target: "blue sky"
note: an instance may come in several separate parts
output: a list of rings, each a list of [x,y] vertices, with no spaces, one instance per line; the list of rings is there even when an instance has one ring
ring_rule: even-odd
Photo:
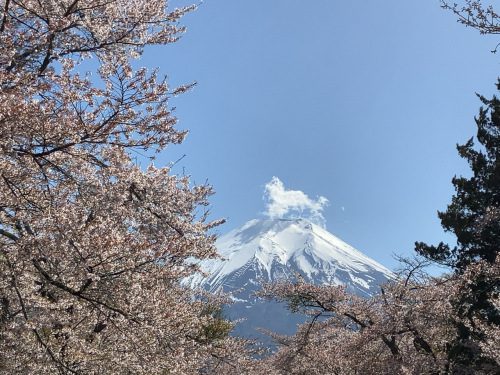
[[[491,95],[498,75],[500,59],[490,52],[498,41],[457,24],[452,14],[440,9],[438,1],[388,0],[384,1],[286,0],[205,0],[197,11],[183,18],[188,31],[178,43],[168,46],[148,48],[139,64],[156,68],[169,75],[172,85],[198,81],[194,90],[175,99],[172,103],[180,120],[179,127],[191,131],[184,144],[170,148],[158,159],[158,164],[165,164],[187,154],[174,168],[175,173],[187,172],[198,184],[207,180],[217,189],[212,201],[213,217],[225,217],[229,220],[218,232],[223,233],[255,217],[262,217],[266,208],[263,196],[265,186],[275,175],[288,189],[301,190],[313,200],[323,195],[330,203],[322,212],[328,230],[385,265],[394,268],[393,253],[412,254],[415,240],[435,242],[445,238],[435,212],[445,208],[454,190],[450,181],[454,174],[468,174],[467,164],[456,154],[455,143],[465,141],[475,133],[474,118],[480,105],[474,92]]]

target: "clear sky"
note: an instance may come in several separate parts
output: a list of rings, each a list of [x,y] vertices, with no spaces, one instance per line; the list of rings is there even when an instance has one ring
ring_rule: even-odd
[[[491,95],[500,69],[500,57],[491,53],[497,42],[457,23],[452,14],[441,9],[437,0],[338,1],[334,0],[205,0],[196,11],[183,19],[189,30],[177,44],[147,49],[139,64],[162,69],[173,84],[199,82],[194,90],[175,99],[172,103],[180,120],[179,127],[191,131],[184,144],[170,148],[160,156],[158,164],[165,164],[187,154],[174,168],[174,174],[185,170],[198,184],[207,180],[217,189],[212,201],[213,217],[225,217],[229,220],[218,232],[223,233],[263,214],[267,210],[263,197],[265,186],[276,175],[287,189],[302,190],[313,202],[325,196],[330,204],[322,211],[328,230],[388,267],[395,267],[392,253],[411,254],[415,240],[435,242],[445,238],[435,212],[445,208],[454,190],[450,181],[454,174],[468,174],[466,163],[456,154],[455,145],[475,134],[474,118],[480,105],[475,92]]]

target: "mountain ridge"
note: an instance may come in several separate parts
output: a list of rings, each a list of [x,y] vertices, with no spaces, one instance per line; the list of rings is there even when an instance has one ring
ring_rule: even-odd
[[[354,292],[363,295],[371,295],[380,283],[393,277],[393,273],[383,266],[321,227],[305,219],[270,219],[264,220],[254,219],[220,237],[216,244],[219,254],[224,258],[200,262],[201,269],[209,275],[204,278],[201,274],[192,281],[192,285],[199,284],[212,291],[234,287],[233,283],[250,267],[254,267],[257,278],[269,283],[283,278],[288,279],[300,274],[305,281],[317,284],[345,285]]]

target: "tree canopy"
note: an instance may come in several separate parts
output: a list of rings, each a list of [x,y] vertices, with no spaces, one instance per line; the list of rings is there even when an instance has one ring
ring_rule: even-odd
[[[457,245],[452,247],[442,242],[436,246],[425,244],[421,242],[416,242],[416,251],[434,261],[462,270],[469,264],[478,260],[484,260],[493,264],[499,253],[500,235],[500,100],[495,96],[489,100],[482,96],[478,96],[485,107],[481,108],[476,119],[478,148],[474,148],[474,138],[470,139],[466,144],[457,146],[458,151],[461,157],[467,160],[473,175],[469,177],[454,177],[452,181],[456,192],[447,210],[438,214],[444,229],[454,234],[457,239]],[[500,80],[496,87],[500,90]]]
[[[131,59],[140,56],[145,45],[174,43],[185,29],[177,23],[192,7],[168,10],[166,0],[82,0],[12,1],[1,1],[0,47],[0,372],[6,374],[67,374],[152,373],[185,374],[205,372],[229,356],[228,347],[236,348],[239,343],[227,337],[228,326],[192,291],[180,286],[180,280],[197,270],[187,259],[215,257],[214,236],[208,232],[221,221],[208,222],[204,208],[212,191],[210,186],[193,186],[187,177],[176,177],[168,168],[151,165],[145,170],[132,161],[133,152],[156,153],[173,143],[181,143],[186,133],[175,128],[177,121],[168,105],[169,98],[184,91],[189,87],[171,88],[158,72],[131,68]],[[98,67],[92,76],[77,69],[91,57]]]

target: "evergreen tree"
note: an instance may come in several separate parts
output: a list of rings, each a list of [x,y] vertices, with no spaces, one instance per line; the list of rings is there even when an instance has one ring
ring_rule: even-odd
[[[495,96],[490,100],[478,95],[484,105],[475,120],[478,128],[477,137],[480,147],[474,147],[473,137],[464,145],[457,145],[458,153],[469,162],[472,172],[472,177],[454,177],[452,181],[456,191],[451,203],[444,212],[438,212],[443,228],[456,236],[457,244],[452,247],[442,242],[435,246],[420,242],[416,242],[416,252],[439,263],[452,267],[457,273],[462,274],[481,263],[494,265],[499,253],[500,241],[500,100]],[[498,274],[478,269],[465,285],[461,286],[461,292],[451,301],[458,319],[451,319],[457,330],[457,336],[447,345],[447,353],[450,362],[470,369],[476,373],[481,373],[480,369],[489,366],[499,372],[494,356],[482,350],[489,329],[496,332],[500,326],[500,312],[497,306],[500,289],[500,278]],[[486,324],[487,329],[482,328],[470,323],[478,320]],[[500,91],[500,78],[496,87]]]
[[[499,252],[500,240],[500,100],[495,95],[491,100],[478,96],[485,106],[480,108],[479,116],[475,119],[478,128],[477,139],[481,147],[475,149],[473,137],[463,145],[457,145],[458,153],[468,161],[473,173],[472,177],[454,177],[452,181],[456,191],[451,203],[444,212],[437,212],[443,227],[446,231],[454,233],[457,238],[457,244],[452,247],[442,242],[435,246],[420,242],[416,242],[416,251],[420,254],[439,263],[450,266],[458,271],[462,271],[470,264],[478,260],[484,260],[492,264]],[[500,91],[500,79],[496,86]]]

